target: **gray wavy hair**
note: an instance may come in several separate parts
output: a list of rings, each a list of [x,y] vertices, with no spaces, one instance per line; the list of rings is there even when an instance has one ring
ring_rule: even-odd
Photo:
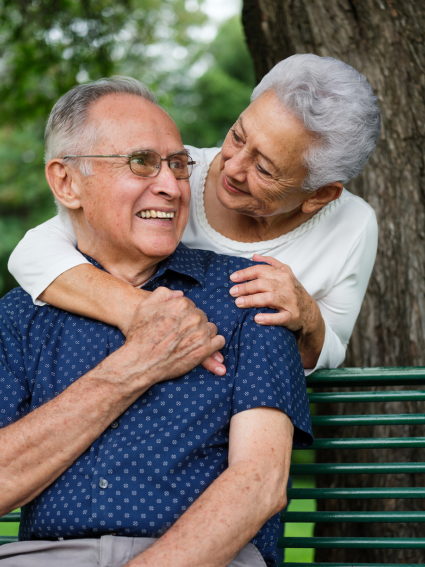
[[[103,78],[88,84],[77,85],[61,97],[53,107],[46,125],[45,134],[45,162],[55,158],[60,158],[65,155],[90,154],[92,148],[102,135],[101,125],[91,123],[88,119],[90,106],[104,96],[115,93],[130,94],[138,96],[157,105],[156,97],[148,87],[134,78],[123,76],[113,76],[109,78]],[[87,159],[80,159],[76,160],[68,159],[67,162],[74,162],[83,175],[87,176],[91,174],[91,162]],[[67,209],[55,199],[57,208],[60,215],[66,218]]]
[[[381,118],[377,100],[367,79],[353,68],[343,62],[330,57],[322,57],[312,54],[298,54],[281,61],[266,75],[252,93],[251,102],[267,91],[274,91],[282,105],[296,116],[317,139],[318,143],[311,146],[304,158],[304,163],[308,171],[302,187],[306,191],[313,191],[330,183],[339,181],[344,184],[360,174],[373,151],[380,137]]]

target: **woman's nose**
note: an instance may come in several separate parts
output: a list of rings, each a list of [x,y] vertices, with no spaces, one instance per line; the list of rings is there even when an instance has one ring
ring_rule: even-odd
[[[247,156],[245,156],[243,151],[238,151],[240,152],[236,152],[225,160],[225,165],[224,167],[226,175],[235,179],[239,181],[245,180],[248,163],[247,165]]]

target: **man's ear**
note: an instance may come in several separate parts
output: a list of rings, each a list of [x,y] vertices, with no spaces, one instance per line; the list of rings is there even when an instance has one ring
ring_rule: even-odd
[[[333,182],[335,183],[330,183],[314,192],[311,197],[305,200],[302,205],[302,211],[307,214],[310,214],[316,212],[322,208],[327,204],[339,198],[342,192],[343,188],[342,183],[338,182]]]
[[[45,169],[46,178],[53,193],[57,200],[66,207],[70,209],[77,209],[81,207],[80,195],[78,187],[77,178],[79,177],[75,169],[64,163],[62,159],[55,158],[47,162]]]

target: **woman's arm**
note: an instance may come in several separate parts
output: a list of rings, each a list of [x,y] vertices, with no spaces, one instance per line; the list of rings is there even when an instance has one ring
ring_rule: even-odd
[[[98,320],[119,328],[126,337],[128,330],[137,305],[143,300],[150,296],[150,292],[134,287],[110,274],[101,270],[90,264],[82,264],[68,270],[57,277],[39,296],[39,300],[67,311]]]
[[[149,292],[138,289],[91,265],[76,248],[76,237],[71,223],[58,216],[29,231],[13,252],[9,261],[9,270],[18,282],[31,296],[34,303],[42,305],[46,303],[82,316],[90,317],[118,327],[126,335],[135,309],[138,303],[149,296]]]
[[[253,260],[267,263],[269,265],[256,265],[232,274],[231,279],[234,284],[230,291],[239,307],[269,307],[277,310],[277,314],[260,314],[255,317],[256,322],[265,325],[279,325],[287,327],[295,333],[305,369],[310,369],[306,374],[320,368],[333,368],[342,363],[345,357],[346,348],[361,306],[375,261],[377,245],[377,225],[375,216],[371,214],[369,220],[349,251],[345,260],[343,268],[337,276],[331,290],[323,297],[316,301],[304,288],[295,277],[290,268],[273,258],[254,255]]]
[[[29,231],[15,249],[9,261],[9,270],[21,286],[29,293],[36,304],[42,305],[47,303],[64,310],[101,321],[119,328],[126,337],[136,308],[143,299],[150,297],[150,292],[136,288],[91,265],[80,252],[76,250],[76,237],[71,223],[58,216]],[[218,351],[203,362],[202,366],[213,373],[222,376],[227,371],[222,364],[224,358]]]

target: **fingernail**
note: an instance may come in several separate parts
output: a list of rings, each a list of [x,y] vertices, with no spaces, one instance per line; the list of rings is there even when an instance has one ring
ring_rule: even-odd
[[[242,297],[238,298],[237,298],[235,302],[237,306],[240,306],[244,305],[245,301],[246,300]]]
[[[225,359],[224,358],[220,353],[216,353],[213,358],[218,362],[222,363],[221,362]]]
[[[256,315],[254,319],[255,319],[256,322],[260,322],[259,323],[264,321],[264,316],[260,314],[258,315]]]
[[[230,289],[229,293],[234,296],[238,295],[238,286],[235,286]]]
[[[231,281],[237,281],[239,276],[238,275],[237,271],[236,273],[233,273],[230,277]]]
[[[215,369],[215,373],[221,376],[223,376],[226,372],[225,368],[221,367],[218,367]]]

